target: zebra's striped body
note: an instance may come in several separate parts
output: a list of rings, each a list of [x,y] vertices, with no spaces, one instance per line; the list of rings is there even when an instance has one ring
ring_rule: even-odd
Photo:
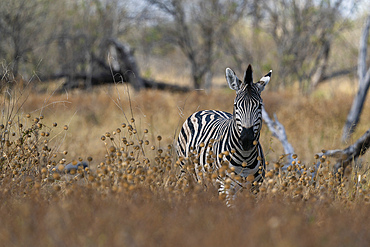
[[[230,169],[233,168],[234,172],[242,177],[247,177],[251,174],[254,175],[254,181],[262,181],[264,174],[264,169],[260,169],[260,165],[264,168],[265,164],[262,148],[259,142],[259,138],[262,121],[262,100],[260,94],[264,87],[268,82],[271,75],[271,71],[257,83],[252,83],[252,68],[249,66],[244,76],[244,82],[240,81],[231,69],[226,69],[226,77],[230,87],[238,92],[234,102],[234,110],[233,114],[221,111],[207,110],[194,113],[185,121],[179,134],[177,146],[178,156],[186,158],[195,153],[198,158],[195,169],[196,171],[203,170],[207,163],[213,166],[214,169],[219,169],[226,160]],[[244,185],[233,181],[232,188],[234,189],[234,193]],[[220,193],[229,192],[224,190],[224,181],[219,177],[220,189]],[[199,176],[195,173],[197,180]]]

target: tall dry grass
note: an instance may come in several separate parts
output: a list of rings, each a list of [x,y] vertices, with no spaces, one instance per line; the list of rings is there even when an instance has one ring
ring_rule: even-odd
[[[311,165],[315,161],[314,154],[324,149],[344,147],[340,142],[340,133],[353,96],[342,92],[317,91],[311,96],[304,96],[289,92],[264,92],[263,96],[266,109],[270,114],[276,113],[298,155],[294,165],[285,173],[278,173],[281,163],[280,156],[283,150],[279,142],[271,136],[265,125],[262,130],[261,141],[269,164],[267,177],[258,192],[243,191],[238,195],[233,208],[228,208],[218,195],[214,180],[216,171],[207,171],[200,183],[180,177],[173,146],[174,138],[183,121],[196,110],[209,109],[232,111],[233,91],[221,89],[211,93],[199,92],[176,94],[156,91],[128,92],[126,86],[96,88],[90,92],[75,91],[55,96],[51,93],[38,94],[23,88],[21,97],[27,97],[26,101],[14,101],[14,94],[2,94],[2,154],[0,166],[0,243],[4,246],[233,246],[297,246],[365,246],[370,240],[367,230],[370,224],[368,219],[370,198],[368,177],[369,154],[362,157],[362,165],[336,175],[331,172],[332,164],[326,160],[321,160],[322,166],[314,174]],[[368,99],[353,141],[368,128],[370,107]],[[88,169],[76,169],[67,174],[63,170],[65,163],[87,161],[91,164]],[[8,113],[11,106],[19,110]]]

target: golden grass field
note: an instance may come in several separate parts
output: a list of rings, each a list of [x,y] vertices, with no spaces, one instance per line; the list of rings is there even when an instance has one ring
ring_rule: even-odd
[[[296,164],[302,175],[294,172],[277,173],[283,148],[277,139],[273,137],[265,125],[261,131],[261,141],[268,163],[268,175],[257,194],[246,190],[239,194],[232,208],[227,208],[213,183],[215,171],[209,171],[199,184],[180,178],[173,145],[183,121],[193,112],[204,109],[231,111],[235,93],[228,89],[215,89],[210,94],[202,91],[182,94],[149,90],[136,93],[121,85],[96,88],[89,92],[75,91],[57,95],[51,92],[37,93],[28,89],[14,89],[10,97],[4,92],[1,97],[2,118],[0,123],[2,156],[0,166],[0,246],[285,246],[367,246],[370,242],[370,206],[369,182],[367,178],[370,159],[369,153],[362,157],[362,166],[348,169],[340,174],[340,181],[331,169],[334,162],[324,160],[315,178],[311,177],[312,165],[315,160],[314,155],[324,149],[343,148],[351,144],[370,127],[370,100],[367,99],[360,123],[351,141],[346,144],[340,143],[341,131],[355,92],[354,86],[342,82],[339,86],[328,81],[309,96],[303,96],[294,89],[276,92],[268,90],[262,93],[266,109],[271,116],[274,112],[285,127],[288,137],[298,156]],[[64,164],[80,160],[89,161],[89,169],[73,171],[70,175],[58,171]]]

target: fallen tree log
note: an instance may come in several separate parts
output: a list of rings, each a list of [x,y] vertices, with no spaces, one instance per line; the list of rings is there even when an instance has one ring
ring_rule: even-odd
[[[147,88],[161,90],[166,90],[174,92],[188,92],[192,90],[190,87],[176,85],[174,84],[170,84],[162,82],[159,82],[143,78],[144,88]]]
[[[176,92],[186,92],[191,91],[191,87],[182,86],[161,82],[141,77],[137,63],[134,55],[134,51],[126,44],[124,44],[115,39],[110,39],[109,43],[115,50],[116,57],[114,59],[116,66],[112,66],[106,61],[92,54],[91,55],[92,63],[96,69],[80,72],[64,72],[46,76],[38,76],[43,81],[65,78],[66,80],[57,92],[61,93],[67,90],[78,88],[86,89],[91,86],[120,83],[129,83],[137,91],[147,88],[161,90],[166,90]]]
[[[91,85],[95,86],[107,84],[126,83],[130,83],[117,71],[114,71],[111,73],[107,73],[93,74],[92,76],[82,73],[77,74],[73,75],[73,79],[74,80],[70,79],[71,75],[61,73],[59,74],[51,75],[46,77],[42,77],[42,81],[50,80],[54,80],[63,78],[67,78],[68,83],[64,83],[58,91],[59,92],[63,92],[70,89],[81,88],[85,89],[84,81],[89,78],[91,81]],[[160,82],[153,80],[145,78],[141,78],[143,85],[143,89],[150,89],[165,90],[175,92],[188,92],[192,90],[190,87],[171,84],[163,82]]]

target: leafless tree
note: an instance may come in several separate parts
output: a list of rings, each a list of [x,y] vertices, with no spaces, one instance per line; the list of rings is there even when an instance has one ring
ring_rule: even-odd
[[[325,0],[318,1],[308,0],[278,0],[276,1],[265,1],[264,9],[266,9],[268,24],[267,30],[272,36],[277,48],[277,56],[279,63],[279,74],[282,78],[280,79],[286,84],[293,80],[298,80],[302,89],[305,91],[313,89],[323,77],[327,68],[332,42],[336,34],[343,29],[346,25],[338,25],[338,21],[343,21],[342,13],[344,0],[327,1]]]
[[[49,0],[35,0],[31,1],[25,0],[1,0],[0,15],[0,57],[5,60],[6,63],[11,64],[12,72],[15,77],[18,75],[21,62],[27,59],[27,55],[35,49],[39,47],[42,42],[40,39],[42,33],[48,10]]]
[[[227,1],[221,0],[196,0],[192,1],[180,0],[146,0],[149,4],[167,14],[171,20],[169,27],[166,31],[166,39],[170,42],[178,46],[186,57],[190,64],[193,83],[195,89],[200,89],[206,85],[205,78],[212,79],[212,66],[220,54],[220,50],[225,40],[230,34],[230,30],[233,25],[239,21],[245,9],[246,1],[240,0],[231,0]]]

